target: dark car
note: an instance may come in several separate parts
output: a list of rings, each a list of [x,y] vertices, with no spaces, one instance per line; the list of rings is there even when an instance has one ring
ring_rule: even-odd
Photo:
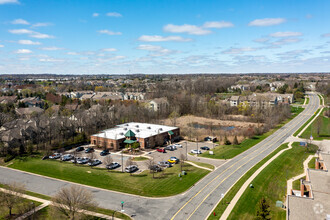
[[[105,156],[109,154],[109,150],[107,149],[105,150],[103,150],[100,154],[100,156]]]
[[[94,151],[95,150],[91,147],[90,147],[86,149],[85,152],[86,153],[90,153]]]
[[[162,153],[166,153],[166,150],[163,148],[158,148],[157,151]]]
[[[160,166],[156,165],[153,165],[149,167],[149,169],[155,172],[159,172],[163,170],[162,169]]]
[[[210,150],[210,148],[206,146],[204,146],[199,149],[206,150]]]
[[[49,156],[46,156],[42,157],[42,161],[43,160],[49,159]]]
[[[76,150],[76,152],[79,152],[84,150],[84,147],[77,147]]]
[[[112,162],[111,164],[107,165],[106,166],[107,169],[115,169],[121,166],[120,164],[116,162]]]

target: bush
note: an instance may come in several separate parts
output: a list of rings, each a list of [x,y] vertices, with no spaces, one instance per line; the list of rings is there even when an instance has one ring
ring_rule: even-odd
[[[8,162],[15,158],[15,156],[13,155],[6,155],[5,159],[4,157],[4,162]]]
[[[231,145],[231,143],[227,138],[225,135],[224,144],[227,145]]]

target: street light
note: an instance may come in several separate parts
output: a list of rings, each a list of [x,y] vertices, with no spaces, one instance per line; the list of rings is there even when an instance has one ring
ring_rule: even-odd
[[[188,156],[187,145],[187,140],[186,142],[186,160],[188,160]]]
[[[121,158],[122,168],[122,172],[124,172],[123,167],[123,149],[121,152]]]

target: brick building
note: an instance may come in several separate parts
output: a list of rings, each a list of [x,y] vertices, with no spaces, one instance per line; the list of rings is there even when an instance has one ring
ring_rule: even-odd
[[[125,147],[126,144],[132,144],[138,142],[142,149],[151,148],[165,144],[177,139],[180,138],[180,129],[177,127],[173,127],[162,125],[142,123],[131,122],[131,123],[120,124],[115,127],[110,129],[104,130],[100,133],[91,135],[91,144],[93,145],[112,150],[118,150],[121,148]]]

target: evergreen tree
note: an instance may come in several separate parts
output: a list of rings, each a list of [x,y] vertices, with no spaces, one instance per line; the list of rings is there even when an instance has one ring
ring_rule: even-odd
[[[233,141],[234,146],[235,145],[238,145],[239,144],[236,134]]]
[[[268,203],[264,197],[262,197],[258,204],[256,215],[255,219],[258,220],[264,220],[271,219],[270,212],[270,207]]]

